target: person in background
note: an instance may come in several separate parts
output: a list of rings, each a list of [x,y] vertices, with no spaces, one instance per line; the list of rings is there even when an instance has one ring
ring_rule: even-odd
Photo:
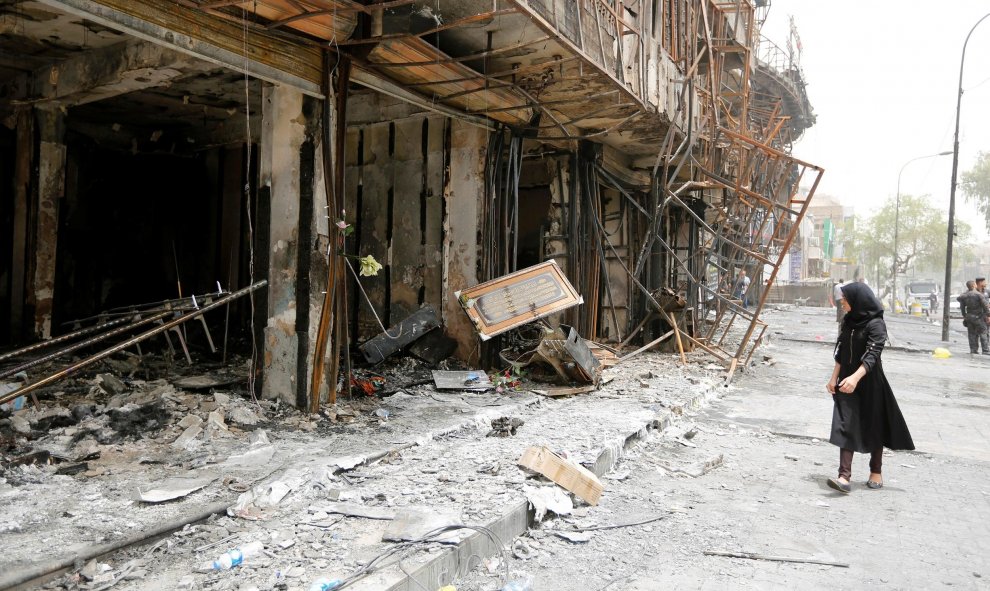
[[[929,294],[929,306],[926,312],[926,316],[930,319],[937,309],[938,303],[938,296],[934,291]]]
[[[976,289],[976,282],[972,280],[966,282],[967,291],[956,298],[959,303],[964,325],[967,329],[969,345],[971,356],[979,352],[980,342],[985,339],[988,328],[987,322],[990,317],[990,310],[985,299]],[[985,351],[984,354],[990,354]]]
[[[987,282],[985,277],[977,277],[975,280],[975,286],[976,290],[981,296],[988,311],[990,311],[990,296],[987,292],[986,286]],[[990,315],[987,318],[987,330],[984,331],[980,337],[980,343],[982,354],[990,354]]]
[[[734,284],[732,294],[734,299],[738,299],[742,301],[742,306],[747,309],[748,305],[748,298],[747,293],[751,281],[747,276],[745,269],[740,269],[738,275]]]
[[[849,493],[852,461],[855,452],[870,453],[870,475],[866,485],[868,489],[879,489],[883,487],[882,470],[883,447],[898,450],[914,450],[912,438],[883,371],[881,355],[887,335],[883,314],[883,305],[868,286],[857,281],[840,287],[842,298],[840,302],[846,312],[833,354],[835,365],[825,389],[832,395],[834,406],[830,442],[840,448],[838,476],[827,481],[829,487],[843,493]]]
[[[842,297],[841,286],[845,284],[844,279],[839,278],[838,282],[833,287],[833,301],[836,308],[836,320],[840,333],[841,331],[843,319],[845,315],[845,311],[841,303]]]

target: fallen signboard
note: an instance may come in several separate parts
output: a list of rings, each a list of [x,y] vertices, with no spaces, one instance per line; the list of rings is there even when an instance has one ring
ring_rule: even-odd
[[[482,340],[487,340],[496,335],[554,313],[582,303],[583,299],[569,282],[555,261],[548,261],[454,293],[460,304],[474,324]]]

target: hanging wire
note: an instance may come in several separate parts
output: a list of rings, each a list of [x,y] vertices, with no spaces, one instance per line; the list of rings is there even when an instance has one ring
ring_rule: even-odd
[[[389,333],[382,323],[379,316],[378,316],[374,306],[364,289],[349,259],[345,258],[345,263],[350,270],[365,300],[368,304],[383,334],[390,339],[397,339],[401,337],[403,333],[403,327],[399,324],[399,334],[394,336]]]
[[[247,10],[242,7],[245,110],[245,142],[246,152],[244,192],[249,243],[249,259],[248,263],[249,277],[249,285],[253,285],[255,280],[255,244],[252,211],[253,204],[251,179],[252,163],[251,110],[250,104],[249,45],[249,32]],[[249,371],[248,390],[254,403],[258,404],[256,388],[258,349],[256,334],[254,329],[256,309],[253,290],[249,295],[250,309],[250,318],[251,362]],[[257,11],[257,0],[252,7]]]

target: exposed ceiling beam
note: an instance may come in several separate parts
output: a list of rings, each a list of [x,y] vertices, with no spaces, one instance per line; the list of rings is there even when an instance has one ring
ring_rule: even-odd
[[[22,104],[53,103],[65,106],[75,106],[140,90],[166,85],[179,78],[216,69],[216,65],[149,42],[126,42],[120,44],[78,53],[67,59],[37,68],[33,71],[19,76],[0,87],[0,96],[8,97],[11,105]]]
[[[247,73],[259,79],[296,88],[307,94],[321,98],[322,62],[322,49],[312,44],[290,41],[262,31],[250,31],[246,40],[243,26],[202,12],[182,7],[168,0],[144,0],[140,3],[129,0],[38,0],[43,3],[102,25],[173,49],[239,72]],[[245,54],[245,40],[250,49]]]

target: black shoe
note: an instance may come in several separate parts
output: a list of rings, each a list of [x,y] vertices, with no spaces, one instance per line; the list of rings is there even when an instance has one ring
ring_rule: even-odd
[[[985,351],[981,354],[984,355],[990,355],[990,352]]]
[[[848,494],[851,490],[851,485],[847,483],[842,483],[836,478],[829,478],[827,483],[829,487],[842,493]]]

